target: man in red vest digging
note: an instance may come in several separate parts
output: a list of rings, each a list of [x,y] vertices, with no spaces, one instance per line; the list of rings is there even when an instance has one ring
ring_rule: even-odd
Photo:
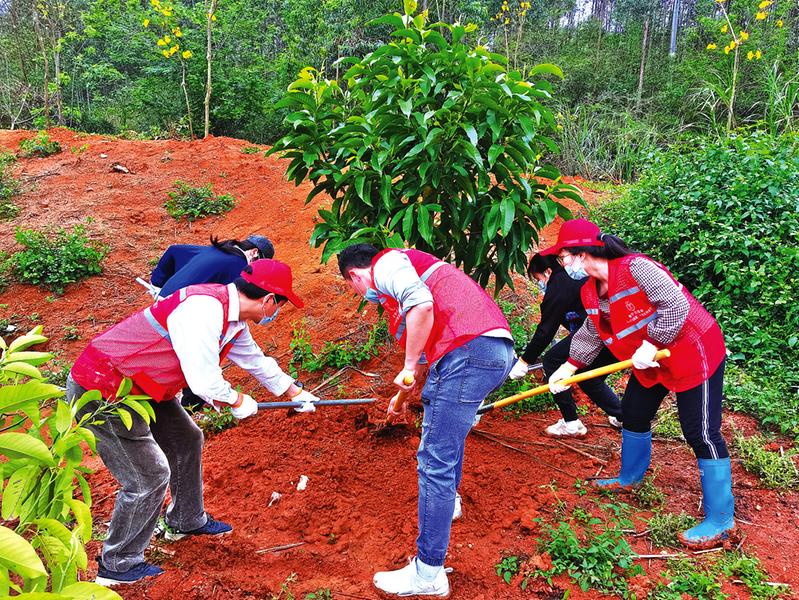
[[[174,396],[187,386],[210,405],[230,405],[235,418],[242,419],[257,413],[257,403],[249,396],[236,391],[224,378],[219,362],[226,357],[256,377],[271,393],[290,397],[312,408],[316,397],[300,389],[289,375],[285,374],[274,359],[265,356],[251,336],[246,321],[265,324],[273,320],[287,300],[299,308],[304,305],[292,290],[291,268],[282,262],[265,259],[252,262],[234,283],[190,285],[136,313],[95,337],[75,362],[67,382],[68,398],[80,397],[87,390],[98,389],[105,399],[112,401],[121,382],[126,376],[134,382],[133,393],[150,395],[156,419],[148,425],[136,414],[130,430],[116,417],[89,426],[96,436],[98,453],[109,470],[121,485],[99,563],[97,582],[106,585],[129,583],[164,572],[158,567],[145,562],[143,552],[150,542],[169,485],[172,500],[166,511],[167,537],[174,540],[190,535],[222,535],[232,531],[232,526],[214,519],[204,511],[202,481],[202,458],[203,434]],[[98,402],[89,402],[79,413],[77,418],[96,409]]]
[[[395,385],[406,392],[417,384],[418,366],[423,353],[430,364],[428,376],[421,394],[424,410],[421,440],[418,451],[418,520],[417,555],[403,569],[376,573],[373,584],[383,592],[400,596],[448,596],[450,589],[448,579],[443,567],[449,542],[451,522],[461,512],[456,509],[456,492],[461,478],[465,441],[481,402],[505,380],[514,362],[513,341],[507,321],[499,308],[478,284],[457,268],[427,253],[413,249],[379,251],[368,243],[347,247],[338,257],[340,271],[353,290],[370,302],[379,302],[385,310],[391,332],[405,349],[404,366],[394,380]],[[404,402],[396,397],[389,405],[389,415],[401,414],[405,409]]]

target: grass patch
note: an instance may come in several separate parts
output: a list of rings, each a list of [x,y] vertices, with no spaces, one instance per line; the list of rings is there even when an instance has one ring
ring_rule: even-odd
[[[790,373],[778,366],[771,367],[772,371],[767,377],[762,371],[749,372],[735,365],[728,365],[725,374],[724,396],[727,402],[733,409],[753,415],[763,424],[784,434],[799,438],[799,392],[797,386],[797,374]]]
[[[165,207],[169,215],[178,220],[185,217],[189,222],[211,215],[219,215],[230,211],[235,205],[235,198],[229,194],[215,195],[210,184],[198,187],[194,187],[183,181],[177,180],[174,184],[174,190],[167,193],[168,199],[165,203]]]
[[[688,529],[696,524],[696,519],[684,513],[656,513],[648,522],[648,527],[650,531],[649,537],[654,545],[660,547],[669,547],[678,548],[680,545],[677,534]]]
[[[664,493],[656,487],[655,482],[657,474],[656,471],[653,475],[645,477],[639,486],[634,489],[631,494],[641,508],[650,510],[662,506],[665,501],[666,497]]]
[[[7,220],[15,218],[19,213],[19,207],[14,203],[13,198],[19,194],[20,188],[19,181],[13,176],[12,171],[16,158],[12,153],[0,153],[0,220]]]
[[[733,443],[736,448],[746,470],[756,475],[765,486],[771,488],[792,488],[799,485],[799,472],[793,457],[799,452],[795,449],[786,452],[767,449],[769,442],[763,435],[756,435],[749,437],[744,436],[741,432],[736,430],[734,434]]]
[[[49,139],[49,134],[45,131],[40,131],[32,138],[21,140],[19,145],[20,151],[20,155],[27,158],[36,157],[42,158],[59,153],[63,150],[61,146],[57,141]]]
[[[652,430],[654,436],[659,437],[673,439],[684,439],[679,421],[676,407],[671,406],[667,408],[663,409],[658,412],[657,419]]]

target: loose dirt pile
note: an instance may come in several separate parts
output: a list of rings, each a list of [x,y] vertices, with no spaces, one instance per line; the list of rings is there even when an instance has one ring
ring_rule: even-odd
[[[170,243],[207,243],[209,235],[240,238],[256,231],[273,239],[277,258],[292,265],[299,295],[307,301],[305,310],[287,309],[272,326],[252,329],[261,346],[285,367],[293,323],[304,317],[315,347],[353,331],[353,340],[361,340],[376,316],[372,308],[358,315],[357,302],[337,273],[335,262],[319,265],[320,252],[307,246],[318,204],[304,205],[307,188],[295,188],[283,179],[284,163],[241,151],[248,143],[224,137],[190,143],[171,141],[123,141],[53,129],[49,134],[67,150],[50,158],[21,160],[16,170],[26,192],[15,200],[22,210],[14,221],[0,224],[0,242],[5,251],[15,251],[14,227],[70,226],[91,217],[90,236],[110,246],[103,275],[68,287],[64,296],[52,297],[48,291],[15,283],[2,294],[0,318],[11,318],[22,330],[41,322],[51,339],[49,347],[65,365],[74,359],[91,337],[149,302],[134,277],[148,277],[152,263]],[[304,415],[269,410],[207,440],[204,454],[206,510],[235,527],[231,535],[219,540],[188,540],[155,549],[152,558],[161,560],[167,573],[149,583],[119,590],[127,598],[270,598],[295,573],[288,588],[298,599],[319,588],[331,588],[334,598],[376,598],[370,579],[376,570],[399,567],[414,550],[416,531],[416,450],[420,434],[412,415],[396,435],[374,439],[363,426],[363,412],[375,423],[384,415],[384,403],[368,408],[331,408]],[[493,566],[506,554],[536,556],[537,517],[551,520],[560,500],[568,506],[584,501],[574,488],[575,479],[596,475],[601,464],[590,457],[550,442],[540,431],[558,417],[552,412],[508,420],[502,413],[485,416],[479,428],[506,436],[552,444],[547,447],[506,442],[529,453],[521,453],[478,435],[469,437],[463,476],[464,517],[453,525],[449,559],[454,596],[468,600],[563,596],[557,589],[572,588],[572,598],[599,598],[596,592],[582,593],[564,578],[524,591],[501,581]],[[799,587],[794,557],[799,553],[799,499],[795,493],[779,494],[758,489],[756,480],[734,463],[735,494],[747,551],[761,558],[772,579]],[[666,511],[699,514],[699,483],[694,458],[685,444],[655,442],[653,465],[658,468],[657,485],[667,493]],[[189,225],[169,218],[162,205],[177,178],[198,185],[211,183],[216,193],[232,193],[239,201],[232,213]],[[350,371],[342,390],[349,396],[388,398],[401,358],[396,348],[387,347],[378,358],[360,367],[381,375],[375,380]],[[605,425],[604,417],[592,407],[586,419],[591,454],[608,462],[605,473],[617,470],[619,434]],[[98,530],[110,518],[116,484],[95,458],[96,474],[92,477]],[[0,147],[14,151],[29,132],[0,132]],[[248,391],[257,389],[255,381],[233,367],[225,374]],[[641,555],[653,552],[645,536],[628,539]],[[653,577],[663,569],[663,561],[642,561],[643,566]],[[64,340],[64,327],[75,327],[82,340]],[[752,421],[735,416],[736,426],[752,431]],[[724,588],[735,597],[745,597],[741,585]],[[304,491],[295,490],[301,474],[310,478]],[[556,226],[544,232],[545,242],[556,238]],[[518,302],[535,302],[528,294],[512,297]],[[280,501],[268,507],[273,491],[283,495]],[[130,173],[113,170],[114,163],[125,166]],[[729,439],[731,415],[726,417],[725,432]],[[268,393],[255,390],[259,400],[267,400]],[[84,153],[68,151],[86,144]],[[297,543],[286,551],[272,548]],[[322,374],[307,379],[321,382]]]

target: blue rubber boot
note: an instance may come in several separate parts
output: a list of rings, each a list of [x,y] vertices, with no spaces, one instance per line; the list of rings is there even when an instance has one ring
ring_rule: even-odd
[[[698,459],[701,482],[703,493],[703,504],[705,519],[698,525],[679,534],[680,541],[687,547],[691,549],[705,549],[717,546],[729,537],[730,532],[735,528],[734,515],[734,501],[732,492],[731,465],[729,457],[722,459]]]
[[[619,476],[609,479],[601,479],[593,481],[593,486],[604,490],[615,491],[634,488],[642,481],[651,461],[651,444],[652,436],[651,431],[643,433],[632,432],[626,429],[622,429],[621,467]]]

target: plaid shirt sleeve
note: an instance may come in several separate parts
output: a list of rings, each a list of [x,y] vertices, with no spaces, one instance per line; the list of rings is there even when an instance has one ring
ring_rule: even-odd
[[[690,306],[684,294],[680,285],[676,283],[670,275],[655,263],[645,257],[639,257],[630,262],[630,272],[657,312],[658,317],[647,325],[647,335],[654,342],[663,346],[671,344],[678,335],[686,321]]]
[[[591,319],[586,317],[581,327],[573,334],[570,350],[570,355],[569,362],[580,368],[590,365],[596,358],[603,347],[603,343]]]

